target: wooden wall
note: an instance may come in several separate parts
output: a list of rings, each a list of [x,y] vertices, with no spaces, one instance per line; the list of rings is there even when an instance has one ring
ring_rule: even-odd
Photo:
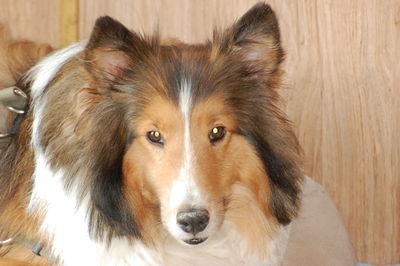
[[[304,148],[306,157],[306,172],[324,186],[333,198],[343,216],[358,257],[359,261],[377,264],[400,263],[400,62],[400,0],[272,0],[268,1],[274,8],[280,20],[283,45],[288,53],[285,65],[287,71],[286,84],[282,90],[285,100],[285,107],[296,128],[297,134]],[[253,0],[159,0],[155,1],[137,0],[36,0],[32,1],[16,0],[2,0],[0,11],[0,22],[9,24],[15,37],[24,37],[43,42],[49,42],[55,46],[66,44],[78,38],[88,38],[95,19],[99,15],[110,14],[135,30],[148,32],[158,28],[163,36],[176,37],[188,42],[198,42],[210,37],[214,26],[229,25],[257,1]]]

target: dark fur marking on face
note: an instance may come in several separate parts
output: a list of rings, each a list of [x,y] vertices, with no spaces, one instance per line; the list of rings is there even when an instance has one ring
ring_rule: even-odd
[[[92,132],[100,132],[107,128],[105,134],[91,136],[92,140],[87,140],[87,152],[93,154],[84,156],[91,161],[82,160],[87,166],[91,180],[89,187],[91,197],[90,201],[91,207],[89,210],[90,218],[90,234],[95,238],[101,238],[106,237],[110,240],[113,237],[127,236],[130,237],[140,238],[141,234],[132,209],[123,190],[122,165],[123,157],[126,152],[128,146],[133,139],[134,134],[129,131],[126,120],[124,117],[126,112],[123,107],[115,108],[115,103],[111,103],[114,107],[108,106],[106,101],[96,106],[98,110],[93,114],[93,119],[90,124]]]
[[[131,213],[133,213],[125,211],[130,209],[129,204],[124,196],[122,175],[122,162],[123,154],[118,154],[112,165],[100,166],[91,191],[92,200],[96,210],[92,209],[90,216],[90,224],[89,228],[93,229],[97,227],[95,223],[100,223],[105,222],[108,226],[112,228],[112,234],[106,235],[110,239],[117,236],[133,236],[137,238],[141,238],[141,233],[135,220]],[[101,238],[103,237],[102,231],[92,232],[89,233],[96,235]]]
[[[284,54],[280,44],[280,35],[278,23],[275,14],[267,4],[259,3],[252,8],[235,24],[224,34],[215,34],[214,42],[220,43],[220,52],[228,55],[220,78],[224,92],[227,104],[234,107],[239,126],[239,131],[255,148],[264,165],[265,170],[268,176],[272,194],[268,200],[268,204],[278,221],[282,224],[288,224],[297,212],[299,199],[298,195],[303,174],[300,168],[301,160],[301,150],[289,122],[286,117],[277,106],[279,96],[276,90],[280,83],[280,76],[279,67],[284,58]]]
[[[229,95],[226,100],[229,106],[234,106],[238,125],[238,133],[244,136],[255,149],[264,166],[265,171],[271,187],[271,194],[269,198],[266,202],[274,215],[281,224],[288,224],[297,212],[299,199],[298,194],[300,190],[299,186],[302,179],[302,172],[300,168],[300,162],[301,150],[289,122],[281,111],[275,106],[276,96],[273,90],[259,90],[266,85],[254,83],[244,82],[236,84],[239,87],[231,87]]]
[[[270,208],[273,212],[278,221],[282,224],[286,224],[290,223],[292,218],[296,216],[299,202],[298,194],[300,190],[299,185],[300,176],[299,175],[299,170],[296,166],[287,161],[283,158],[279,158],[279,155],[275,153],[268,143],[262,137],[252,133],[244,133],[244,135],[256,149],[263,162],[266,171],[270,181],[272,195],[271,196],[268,203]]]

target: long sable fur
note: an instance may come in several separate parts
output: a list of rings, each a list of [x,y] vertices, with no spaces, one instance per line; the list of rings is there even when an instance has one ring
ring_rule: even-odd
[[[280,45],[279,28],[275,16],[270,7],[264,4],[258,4],[244,15],[241,19],[225,32],[215,34],[213,41],[205,44],[193,46],[181,44],[167,46],[158,44],[157,38],[146,38],[129,31],[120,23],[108,17],[98,18],[88,46],[79,59],[72,60],[66,64],[44,93],[52,104],[45,107],[41,124],[40,143],[46,153],[52,167],[68,169],[65,178],[66,190],[78,185],[81,199],[90,194],[89,212],[91,233],[94,238],[126,236],[141,238],[140,228],[134,215],[134,207],[128,205],[122,181],[122,157],[135,135],[129,126],[142,106],[152,98],[146,88],[151,87],[177,103],[179,93],[177,83],[188,78],[192,81],[192,92],[195,102],[207,97],[214,93],[221,93],[228,104],[235,107],[236,118],[240,126],[237,133],[243,135],[256,150],[263,163],[271,189],[271,195],[265,201],[280,224],[288,224],[297,213],[299,187],[302,179],[301,162],[301,150],[286,117],[277,106],[279,99],[277,91],[282,73],[280,66],[284,54]],[[0,207],[5,206],[23,185],[31,174],[33,166],[25,156],[34,156],[28,148],[31,119],[28,115],[15,142],[10,146],[0,166],[0,171],[4,170],[0,180],[0,192],[4,192],[0,202]],[[71,126],[70,130],[75,134],[73,138],[58,125]],[[26,161],[21,174],[15,164],[22,160]],[[84,80],[91,87],[82,89],[78,80]],[[115,65],[106,64],[110,57],[114,60]],[[74,180],[82,174],[86,180]],[[107,134],[99,136],[107,128]],[[82,112],[75,113],[81,107]],[[27,192],[21,189],[19,193]]]

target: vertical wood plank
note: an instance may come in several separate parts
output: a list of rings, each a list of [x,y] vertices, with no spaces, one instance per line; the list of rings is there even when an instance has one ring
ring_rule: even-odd
[[[10,32],[13,38],[23,38],[42,43],[47,43],[57,48],[59,44],[59,0],[1,0],[0,13],[0,24],[5,26]]]
[[[63,47],[68,45],[79,40],[79,0],[60,0],[60,46]]]

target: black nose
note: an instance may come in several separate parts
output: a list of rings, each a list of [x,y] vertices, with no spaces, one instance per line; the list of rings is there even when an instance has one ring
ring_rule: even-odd
[[[209,213],[207,210],[203,209],[193,209],[191,210],[178,212],[177,217],[177,222],[180,227],[183,231],[187,233],[191,233],[195,235],[199,232],[203,231],[207,226],[209,222]]]

